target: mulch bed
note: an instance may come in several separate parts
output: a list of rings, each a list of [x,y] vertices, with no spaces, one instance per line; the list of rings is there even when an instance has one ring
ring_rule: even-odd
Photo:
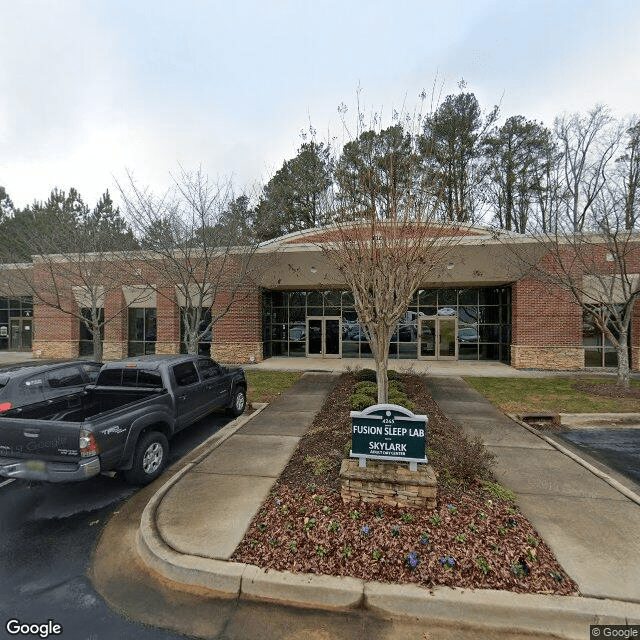
[[[234,560],[282,571],[348,576],[391,583],[415,583],[428,587],[443,585],[468,588],[492,588],[524,593],[577,594],[577,586],[562,569],[547,546],[515,504],[488,491],[482,482],[493,479],[485,468],[491,464],[491,456],[478,441],[468,441],[461,430],[447,419],[429,394],[421,376],[405,375],[403,381],[407,394],[416,404],[415,412],[429,415],[428,455],[438,477],[437,509],[403,508],[368,503],[344,504],[340,496],[339,468],[350,441],[349,397],[356,382],[353,374],[344,374],[340,378],[273,489],[233,556]],[[477,464],[477,457],[486,470],[480,479]],[[470,482],[469,475],[479,476]]]
[[[640,399],[640,387],[636,386],[631,386],[626,389],[616,384],[590,384],[586,382],[577,382],[573,384],[574,389],[590,395],[612,398],[627,398]]]

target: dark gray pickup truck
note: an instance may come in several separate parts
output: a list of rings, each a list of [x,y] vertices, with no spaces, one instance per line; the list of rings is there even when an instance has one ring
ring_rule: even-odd
[[[104,364],[96,380],[79,392],[8,410],[0,415],[0,476],[54,482],[77,481],[86,479],[99,473],[122,471],[128,483],[141,484],[150,482],[160,475],[167,461],[169,439],[176,433],[216,409],[225,408],[234,415],[240,415],[245,409],[247,384],[244,370],[225,368],[205,356],[148,356]]]

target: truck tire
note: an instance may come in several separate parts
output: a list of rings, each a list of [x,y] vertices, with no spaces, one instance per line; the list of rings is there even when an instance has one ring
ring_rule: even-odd
[[[232,403],[228,410],[230,414],[236,417],[241,415],[244,411],[246,406],[246,390],[242,387],[237,387],[234,391]]]
[[[167,461],[169,447],[167,438],[161,432],[153,431],[145,434],[141,437],[136,446],[133,461],[133,467],[129,470],[125,471],[125,480],[131,484],[147,484],[153,481],[162,473]]]

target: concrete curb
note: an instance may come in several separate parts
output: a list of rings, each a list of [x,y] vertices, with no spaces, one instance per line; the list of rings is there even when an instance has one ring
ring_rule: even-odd
[[[625,429],[632,428],[640,428],[640,413],[603,413],[599,414],[569,413],[560,413],[561,425],[569,429],[614,428],[621,428]]]
[[[144,509],[136,538],[137,551],[145,564],[155,572],[177,583],[205,588],[211,591],[213,597],[234,599],[240,598],[327,610],[365,609],[381,615],[403,618],[410,617],[424,621],[452,624],[505,632],[541,632],[573,640],[583,640],[590,624],[640,624],[640,604],[620,601],[579,597],[516,593],[492,590],[471,590],[442,587],[430,589],[415,585],[367,582],[354,578],[266,570],[256,566],[181,554],[165,543],[156,527],[155,518],[157,508],[168,491],[201,460],[256,415],[257,411],[249,416],[238,418],[201,445],[195,456],[156,492]]]
[[[582,640],[587,636],[590,624],[634,624],[640,614],[640,605],[626,602],[588,598],[534,594],[522,594],[493,590],[470,590],[442,587],[431,590],[415,585],[394,585],[371,582],[365,584],[365,607],[373,611],[395,616],[409,616],[441,623],[456,623],[476,627],[492,628],[496,631],[531,632],[541,632],[572,639]]]
[[[520,420],[513,414],[505,414],[512,420],[553,447],[557,450],[576,462],[596,476],[604,481],[620,493],[640,506],[640,496],[613,478],[608,474],[597,468],[572,451],[558,443],[540,431]]]

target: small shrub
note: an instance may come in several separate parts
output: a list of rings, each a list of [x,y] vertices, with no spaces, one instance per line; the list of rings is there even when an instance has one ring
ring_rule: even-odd
[[[317,544],[315,552],[318,557],[322,558],[326,556],[327,554],[327,550],[322,546]]]
[[[322,510],[323,514],[328,515],[332,513],[332,509],[328,506],[324,506]]]
[[[473,522],[471,522],[468,526],[469,530],[473,533],[477,533],[478,531],[478,529],[477,525]]]
[[[400,528],[398,525],[395,525],[391,526],[390,531],[391,536],[395,538],[399,537],[400,533]]]
[[[382,519],[384,516],[384,511],[382,507],[376,507],[374,511],[374,515],[376,519]]]
[[[267,524],[265,523],[259,523],[257,526],[258,530],[262,533],[267,529]]]
[[[289,551],[292,553],[297,553],[297,543],[294,539],[294,541],[289,542],[288,547]]]
[[[363,381],[356,384],[355,388],[354,393],[358,393],[372,396],[373,398],[377,397],[378,390],[376,382]]]
[[[530,535],[528,535],[527,540],[527,544],[528,544],[534,548],[539,546],[539,540],[534,537]]]
[[[387,373],[387,377],[389,381],[395,380],[399,379],[399,375],[397,371],[393,370],[388,370]]]
[[[491,570],[491,566],[485,558],[481,555],[476,557],[476,564],[482,573],[486,576]]]
[[[529,572],[528,567],[524,561],[519,561],[510,565],[512,566],[510,568],[512,574],[518,578],[523,578],[527,576]]]
[[[360,513],[358,510],[352,509],[354,510],[350,510],[349,515],[352,520],[358,520],[360,517]]]
[[[345,444],[343,448],[343,456],[344,458],[348,458],[350,457],[350,453],[352,446],[352,442],[350,438]]]
[[[417,566],[419,562],[419,557],[417,552],[413,551],[406,556],[405,561],[410,570],[414,570]]]
[[[429,544],[430,540],[430,536],[428,532],[423,532],[421,535],[420,540],[420,544],[425,545]]]
[[[340,551],[342,558],[346,560],[350,558],[353,552],[353,549],[349,546],[344,545]]]
[[[413,514],[407,513],[403,513],[401,516],[402,523],[409,524],[413,522],[415,518]]]
[[[316,519],[314,518],[309,518],[304,524],[303,529],[306,531],[315,528],[316,524]]]
[[[326,459],[320,458],[315,463],[313,471],[316,476],[320,475],[324,473],[328,470],[330,466],[330,462]]]
[[[491,494],[495,497],[509,502],[515,503],[517,499],[516,494],[512,491],[504,487],[498,483],[489,481],[485,481],[482,486]]]
[[[282,515],[286,515],[289,513],[290,509],[287,505],[283,505],[280,510],[280,511]]]
[[[370,396],[365,394],[357,393],[351,396],[349,400],[350,407],[354,411],[361,411],[372,405],[376,404],[376,400],[375,400]]]
[[[383,554],[381,550],[377,549],[373,549],[372,554],[372,556],[373,560],[377,562],[378,561],[382,558]]]
[[[454,542],[462,543],[466,543],[467,537],[465,533],[458,533],[453,537]]]
[[[316,504],[321,504],[324,502],[325,496],[320,494],[316,494],[318,495],[314,495],[313,498]]]
[[[409,410],[410,411],[414,411],[416,405],[403,393],[399,392],[390,390],[389,395],[389,403],[401,406]]]
[[[372,369],[365,368],[361,370],[356,373],[356,379],[359,381],[364,381],[375,382],[377,381],[376,372]]]
[[[390,380],[388,384],[389,393],[405,393],[405,388],[403,384],[400,380]]]
[[[328,531],[331,532],[335,532],[339,531],[340,527],[340,525],[338,521],[334,520],[327,526]]]
[[[440,515],[439,514],[435,514],[429,517],[429,519],[430,523],[435,526],[439,526],[443,521]]]

